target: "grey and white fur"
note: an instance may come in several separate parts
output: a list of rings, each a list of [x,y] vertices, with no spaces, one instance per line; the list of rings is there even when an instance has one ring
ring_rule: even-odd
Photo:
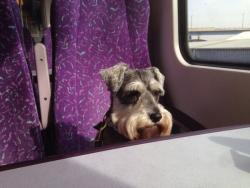
[[[160,136],[166,136],[170,135],[172,127],[172,116],[159,102],[159,97],[164,95],[165,92],[163,87],[165,78],[163,74],[160,73],[159,69],[155,67],[151,67],[144,69],[130,69],[126,63],[120,63],[110,68],[101,70],[100,73],[108,88],[111,93],[111,98],[112,102],[111,109],[111,120],[115,130],[120,134],[130,140],[133,140],[149,138]]]

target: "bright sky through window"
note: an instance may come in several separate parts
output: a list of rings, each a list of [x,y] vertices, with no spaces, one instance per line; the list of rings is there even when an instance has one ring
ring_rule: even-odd
[[[250,0],[188,0],[188,21],[189,19],[188,26],[190,28],[206,28],[210,27],[221,28],[250,28]]]

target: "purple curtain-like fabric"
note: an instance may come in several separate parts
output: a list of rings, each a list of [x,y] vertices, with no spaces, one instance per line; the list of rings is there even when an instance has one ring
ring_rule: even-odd
[[[0,76],[0,165],[13,163],[30,160],[39,159],[43,156],[43,146],[39,126],[39,120],[35,102],[31,79],[25,55],[22,29],[19,11],[15,0],[6,0],[4,1],[0,1]]]
[[[54,110],[55,114],[57,138],[57,146],[60,153],[80,151],[90,147],[90,142],[94,137],[96,132],[93,127],[102,120],[104,115],[110,106],[110,95],[106,87],[99,74],[100,69],[106,68],[116,64],[122,61],[128,63],[131,67],[142,68],[150,66],[147,43],[147,38],[149,11],[149,4],[148,0],[105,0],[100,1],[86,0],[76,0],[72,1],[64,0],[54,0],[52,7],[52,25],[55,59],[55,106]]]

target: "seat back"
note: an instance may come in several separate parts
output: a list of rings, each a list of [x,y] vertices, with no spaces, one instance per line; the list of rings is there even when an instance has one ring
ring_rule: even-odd
[[[132,67],[141,68],[150,66],[147,43],[147,36],[149,12],[149,4],[148,0],[139,1],[135,0],[121,0],[117,1],[111,0],[97,1],[77,0],[73,1],[63,0],[54,0],[52,4],[52,32],[55,57],[55,108],[54,108],[57,137],[57,146],[60,153],[80,151],[92,146],[91,141],[95,136],[95,131],[94,126],[103,119],[103,117],[110,105],[110,95],[106,87],[99,74],[100,69],[104,69],[122,61],[127,63]]]
[[[39,159],[43,156],[43,147],[38,116],[30,74],[26,59],[20,15],[18,7],[15,0],[10,0],[6,1],[0,1],[0,70],[0,137],[0,165],[13,163],[30,160]]]

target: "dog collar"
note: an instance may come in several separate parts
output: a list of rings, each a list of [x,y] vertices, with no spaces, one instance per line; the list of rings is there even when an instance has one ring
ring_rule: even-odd
[[[113,123],[111,119],[111,110],[109,110],[105,115],[103,121],[96,125],[94,128],[98,130],[98,133],[97,134],[94,143],[95,141],[95,146],[98,147],[102,146],[104,144],[103,141],[103,133],[105,129],[110,129],[120,135],[120,136],[125,138],[124,136],[119,133],[117,128]]]

